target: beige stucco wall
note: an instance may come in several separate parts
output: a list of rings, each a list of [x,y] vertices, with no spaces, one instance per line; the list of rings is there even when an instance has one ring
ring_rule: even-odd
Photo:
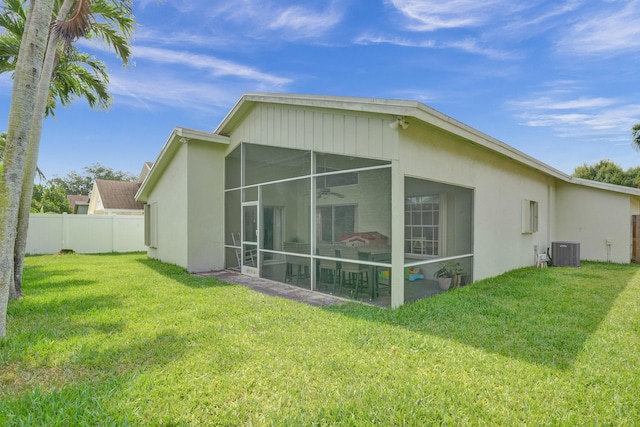
[[[94,182],[92,189],[92,196],[89,201],[89,205],[87,210],[87,214],[92,215],[103,213],[104,208],[102,202],[98,189],[97,184]]]
[[[209,142],[192,140],[186,145],[187,151],[187,173],[186,192],[188,196],[187,226],[188,230],[188,256],[187,269],[191,272],[209,271],[224,268],[224,162],[226,145],[216,144]]]
[[[638,213],[638,202],[633,196],[567,183],[560,183],[558,186],[556,206],[557,233],[554,240],[579,242],[581,259],[626,263],[630,262],[632,238],[631,227],[631,215]],[[611,250],[609,256],[606,241],[611,239]]]
[[[474,280],[490,277],[511,269],[534,264],[537,245],[538,251],[544,251],[549,244],[550,226],[550,200],[553,193],[554,181],[549,177],[479,146],[426,124],[415,123],[406,130],[401,131],[400,168],[406,175],[474,189],[473,225],[474,269]],[[536,201],[539,206],[539,231],[531,234],[522,234],[522,203],[524,199]]]
[[[148,255],[161,261],[175,264],[187,268],[188,264],[187,185],[188,155],[188,145],[182,144],[179,148],[157,183],[147,202],[149,204],[157,203],[157,248],[148,248]]]

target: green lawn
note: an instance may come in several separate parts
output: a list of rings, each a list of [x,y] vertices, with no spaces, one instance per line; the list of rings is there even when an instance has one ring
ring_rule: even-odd
[[[0,425],[217,425],[283,426],[362,425],[640,425],[640,269],[636,266],[584,262],[581,268],[521,269],[391,311],[354,303],[332,308],[318,308],[261,294],[209,278],[192,277],[179,268],[147,259],[143,254],[120,255],[72,255],[28,257],[25,273],[25,299],[10,304],[8,337],[0,343]]]

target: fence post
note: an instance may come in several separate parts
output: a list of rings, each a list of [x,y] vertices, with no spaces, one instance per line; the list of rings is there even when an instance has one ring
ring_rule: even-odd
[[[116,244],[116,227],[117,215],[112,215],[111,226],[111,252],[115,252]]]
[[[67,217],[67,213],[63,213],[62,216],[62,228],[61,226],[62,232],[62,249],[71,249],[67,247],[68,242],[69,228]]]

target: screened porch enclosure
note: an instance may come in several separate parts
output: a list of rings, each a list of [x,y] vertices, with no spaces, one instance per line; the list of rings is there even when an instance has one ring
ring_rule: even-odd
[[[391,184],[391,162],[385,161],[244,143],[227,156],[225,175],[225,243],[226,267],[240,270],[244,273],[317,291],[386,306],[391,305],[391,243],[392,239]],[[421,262],[422,271],[431,270],[430,262],[446,256],[471,253],[471,191],[411,178],[405,178],[405,246],[405,269]],[[429,295],[428,285],[432,277],[417,280],[406,276],[405,300],[409,301]],[[462,261],[467,262],[467,271],[471,272],[471,257]],[[464,226],[455,223],[465,220],[469,223]]]
[[[405,177],[404,230],[404,252],[405,256],[404,271],[405,282],[404,297],[405,303],[447,291],[434,275],[444,267],[448,270],[440,274],[452,275],[450,286],[462,286],[472,281],[473,261],[473,189],[412,177]]]

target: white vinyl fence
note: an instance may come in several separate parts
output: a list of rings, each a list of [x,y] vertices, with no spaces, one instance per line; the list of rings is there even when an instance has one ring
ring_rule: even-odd
[[[61,250],[72,250],[77,253],[100,253],[145,251],[144,238],[144,216],[104,215],[39,214],[30,214],[26,254],[52,254],[57,253]]]

